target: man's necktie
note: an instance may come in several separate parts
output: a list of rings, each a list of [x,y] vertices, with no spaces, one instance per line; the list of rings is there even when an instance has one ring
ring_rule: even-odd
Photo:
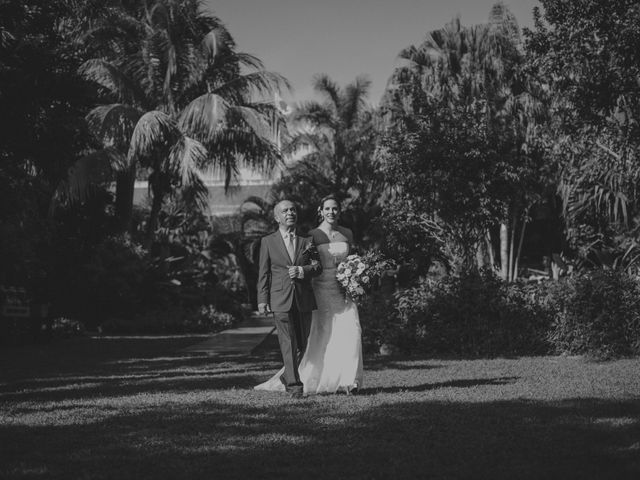
[[[291,233],[288,233],[286,237],[286,248],[292,263],[293,263],[295,254],[294,242],[295,238],[295,234]]]

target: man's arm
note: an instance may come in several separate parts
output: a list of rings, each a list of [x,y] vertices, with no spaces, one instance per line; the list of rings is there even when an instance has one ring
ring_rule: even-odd
[[[322,271],[322,266],[320,261],[319,254],[314,245],[313,250],[313,253],[309,257],[309,264],[301,266],[302,274],[301,278],[313,277],[319,275]],[[311,244],[315,245],[312,239]]]
[[[302,269],[304,278],[309,277],[313,277],[319,275],[322,271],[322,267],[319,261],[317,260],[312,260],[313,263],[300,267]]]
[[[269,251],[265,237],[263,237],[261,241],[259,260],[259,271],[257,293],[258,306],[260,311],[270,311],[270,295],[271,273],[271,265]]]

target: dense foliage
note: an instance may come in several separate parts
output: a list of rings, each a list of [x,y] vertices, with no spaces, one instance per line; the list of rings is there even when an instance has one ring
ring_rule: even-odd
[[[491,272],[472,271],[458,276],[450,276],[440,279],[423,278],[415,287],[399,292],[397,296],[397,307],[406,336],[404,340],[410,348],[435,354],[457,354],[467,356],[489,356],[544,353],[548,351],[546,337],[551,317],[527,293],[520,285],[504,283]]]
[[[198,216],[205,192],[199,171],[208,164],[223,168],[229,181],[242,163],[269,169],[280,157],[272,135],[281,120],[272,104],[263,100],[287,82],[276,74],[265,71],[259,59],[236,51],[234,40],[218,18],[204,12],[200,1],[155,0],[151,2],[54,0],[46,3],[9,1],[0,3],[0,107],[13,115],[4,117],[0,150],[0,285],[27,287],[29,302],[50,305],[50,315],[77,318],[93,329],[107,321],[130,322],[144,314],[157,320],[169,309],[184,309],[195,319],[201,307],[221,309],[240,319],[242,297],[217,275],[225,258],[210,256],[211,225],[200,225],[177,228],[185,216],[170,210],[170,198]],[[133,179],[148,178],[154,198],[151,212],[133,209]],[[192,238],[204,235],[204,244],[194,248]]]
[[[47,248],[55,227],[46,219],[53,192],[68,168],[90,144],[83,118],[92,100],[93,91],[77,72],[82,60],[81,53],[73,48],[68,38],[69,26],[66,21],[73,13],[70,4],[62,0],[44,2],[11,0],[0,3],[0,110],[4,113],[2,117],[0,151],[0,284],[27,286],[39,301],[45,301],[43,288],[48,252]]]
[[[548,310],[554,312],[554,322],[549,334],[549,339],[556,353],[586,354],[602,358],[608,358],[640,354],[640,306],[637,301],[640,296],[640,282],[637,277],[618,270],[595,270],[553,285],[541,299]]]
[[[394,349],[475,356],[548,352],[613,356],[639,354],[638,272],[640,105],[640,5],[634,0],[541,0],[541,9],[534,9],[534,27],[521,35],[517,21],[502,1],[494,5],[485,24],[467,26],[458,18],[401,51],[379,109],[367,104],[370,83],[364,75],[342,87],[323,74],[313,78],[319,101],[302,102],[289,114],[272,99],[288,82],[265,69],[259,59],[238,51],[229,30],[197,0],[47,0],[0,1],[0,109],[4,112],[0,148],[0,285],[24,287],[34,305],[47,305],[56,330],[65,335],[98,328],[106,332],[159,332],[216,331],[242,318],[242,304],[255,303],[256,259],[260,237],[272,229],[272,202],[286,195],[300,204],[303,230],[316,225],[317,200],[333,192],[343,201],[342,222],[353,229],[358,246],[376,246],[399,262],[398,292],[389,284],[361,306],[364,344],[369,351]],[[206,168],[223,171],[228,188],[241,165],[268,171],[284,158],[289,159],[270,199],[250,198],[242,206],[235,230],[219,229],[203,209],[207,193],[201,175]],[[133,208],[134,179],[149,180],[151,209]],[[525,283],[521,277],[563,277],[557,282]]]
[[[543,100],[538,83],[526,74],[517,25],[506,8],[494,10],[489,24],[465,27],[458,18],[441,29],[429,33],[424,43],[405,49],[400,55],[407,63],[395,71],[384,104],[388,125],[378,153],[384,166],[386,181],[395,186],[396,196],[387,209],[388,216],[401,211],[402,218],[388,225],[388,232],[403,255],[422,256],[427,266],[435,254],[454,271],[468,270],[475,265],[499,265],[504,280],[516,279],[524,230],[531,207],[543,199],[548,181],[544,155],[536,138],[536,124],[543,119]],[[500,258],[493,253],[499,241],[494,234],[500,229]]]
[[[637,152],[640,145],[640,85],[637,80],[640,73],[640,33],[638,29],[640,18],[640,5],[634,0],[580,0],[569,2],[554,0],[542,0],[543,11],[535,10],[535,29],[527,33],[530,72],[546,84],[554,100],[550,110],[550,121],[544,135],[547,152],[558,167],[557,189],[562,200],[567,236],[576,252],[584,258],[595,250],[612,250],[620,254],[628,247],[628,238],[636,238],[638,207],[637,185],[640,168]]]

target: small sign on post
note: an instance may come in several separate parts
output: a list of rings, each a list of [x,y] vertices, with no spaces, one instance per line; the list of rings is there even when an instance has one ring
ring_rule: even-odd
[[[11,317],[26,318],[30,317],[30,306],[10,305],[5,305],[2,309],[2,315],[5,317]]]
[[[31,314],[31,310],[29,305],[29,301],[25,288],[6,287],[0,286],[0,293],[4,299],[2,307],[2,316],[8,318],[29,318]]]

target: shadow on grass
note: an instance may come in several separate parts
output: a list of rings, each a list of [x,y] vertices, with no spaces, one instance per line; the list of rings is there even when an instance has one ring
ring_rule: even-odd
[[[355,396],[335,395],[312,397],[296,401],[285,395],[251,391],[251,387],[276,371],[280,364],[267,354],[250,357],[186,355],[166,342],[140,340],[136,343],[70,343],[68,349],[55,348],[34,357],[27,352],[12,352],[12,366],[0,374],[4,377],[0,402],[0,479],[153,479],[320,478],[387,479],[395,478],[566,479],[637,479],[640,474],[640,396],[623,388],[617,393],[627,398],[566,398],[561,400],[503,399],[504,385],[511,389],[520,384],[519,376],[482,369],[477,378],[451,378],[452,374],[472,375],[464,364],[463,370],[445,369],[439,360],[384,358],[367,359],[366,366],[375,365],[374,386]],[[526,398],[530,384],[522,381],[521,394]]]
[[[77,382],[70,384],[58,383],[45,387],[40,386],[31,388],[20,385],[21,391],[15,392],[0,392],[0,400],[5,401],[38,402],[55,402],[71,400],[131,396],[141,394],[152,394],[156,393],[167,394],[186,392],[233,389],[249,389],[261,382],[264,375],[251,374],[237,375],[205,373],[197,374],[180,374],[173,376],[133,377],[135,378],[120,377],[85,383]]]
[[[464,379],[410,386],[395,386],[375,388],[364,388],[358,391],[358,395],[373,395],[381,393],[423,392],[443,388],[469,388],[478,386],[493,385],[503,385],[517,382],[519,377],[497,377],[499,378],[479,379]]]
[[[92,425],[17,427],[0,427],[2,478],[39,478],[27,472],[41,471],[41,478],[140,479],[175,478],[195,479],[226,478],[485,478],[632,479],[640,472],[638,449],[640,407],[636,402],[606,402],[582,399],[554,403],[523,401],[479,403],[456,403],[425,401],[385,404],[370,408],[357,408],[349,398],[349,408],[324,408],[316,402],[282,402],[278,405],[264,406],[215,402],[188,406],[172,405],[133,414],[124,413]]]
[[[90,338],[76,339],[45,346],[38,346],[0,351],[0,401],[19,401],[40,402],[127,396],[148,393],[162,393],[217,390],[235,388],[250,388],[263,381],[279,368],[279,363],[270,361],[264,357],[250,357],[243,355],[209,355],[197,353],[189,354],[182,351],[183,347],[193,343],[193,339],[178,337],[174,339],[149,337],[145,338],[102,339]]]

